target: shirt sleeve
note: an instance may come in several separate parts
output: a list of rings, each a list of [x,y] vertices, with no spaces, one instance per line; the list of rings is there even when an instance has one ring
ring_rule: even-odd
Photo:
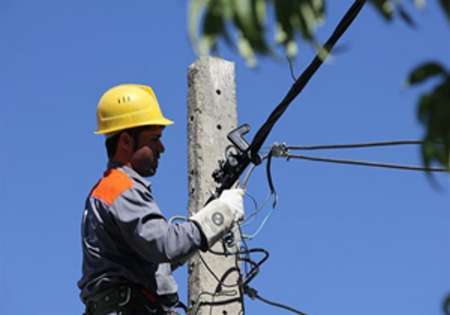
[[[111,208],[119,229],[125,240],[131,248],[143,258],[148,261],[155,264],[164,263],[176,264],[182,261],[200,247],[202,243],[202,238],[198,227],[192,222],[187,222],[179,224],[171,224],[165,219],[156,203],[149,193],[143,192],[136,189],[130,189],[117,199]]]

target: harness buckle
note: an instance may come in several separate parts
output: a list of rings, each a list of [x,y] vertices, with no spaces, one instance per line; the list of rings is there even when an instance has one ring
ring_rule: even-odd
[[[120,297],[123,298],[124,298],[124,300],[120,302],[118,302],[118,305],[121,307],[126,305],[130,302],[131,296],[131,288],[127,286],[126,289],[126,291],[121,291],[120,293]]]

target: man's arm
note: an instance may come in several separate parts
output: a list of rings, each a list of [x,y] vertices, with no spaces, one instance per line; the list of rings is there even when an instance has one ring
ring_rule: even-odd
[[[137,253],[146,260],[154,264],[165,263],[176,263],[191,255],[196,250],[200,248],[202,244],[202,236],[200,231],[196,224],[192,222],[187,222],[179,224],[171,224],[166,220],[155,202],[143,199],[140,192],[134,189],[131,189],[123,194],[111,207],[120,231],[128,245]]]
[[[191,217],[189,221],[179,224],[171,224],[164,218],[155,202],[142,199],[140,192],[132,189],[122,195],[113,207],[121,231],[127,243],[140,255],[146,260],[153,263],[163,263],[167,262],[175,265],[187,259],[196,249],[206,250],[228,232],[236,221],[242,219],[244,214],[243,210],[242,199],[244,192],[240,189],[225,190],[219,198],[211,202]]]

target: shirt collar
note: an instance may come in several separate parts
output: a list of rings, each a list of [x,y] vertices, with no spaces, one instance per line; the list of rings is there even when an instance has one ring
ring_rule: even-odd
[[[139,182],[149,189],[151,189],[151,182],[147,179],[143,177],[139,174],[132,168],[128,166],[122,164],[118,162],[113,161],[109,161],[107,167],[108,169],[115,168],[119,168],[125,172],[127,174],[133,179]]]

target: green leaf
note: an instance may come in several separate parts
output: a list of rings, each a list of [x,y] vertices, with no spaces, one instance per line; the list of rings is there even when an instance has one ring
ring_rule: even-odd
[[[273,0],[277,28],[276,29],[276,42],[282,44],[287,55],[290,58],[294,57],[297,53],[296,34],[300,34],[303,39],[307,41],[313,46],[316,44],[315,33],[318,26],[323,23],[325,11],[325,2],[322,0],[295,0],[285,1]]]
[[[444,300],[443,307],[443,311],[445,315],[450,315],[450,295],[447,295],[445,299]]]
[[[448,19],[449,19],[450,22],[450,1],[448,0],[440,0],[440,3],[442,8],[446,14]]]
[[[414,0],[414,5],[419,9],[423,9],[426,5],[426,0]]]
[[[188,32],[191,43],[195,51],[199,54],[199,42],[200,40],[198,35],[199,27],[199,23],[201,15],[205,6],[205,0],[191,0],[188,10]]]
[[[429,62],[421,65],[415,68],[409,75],[407,82],[408,85],[413,85],[424,82],[425,81],[433,77],[443,75],[449,75],[443,66],[438,63],[433,62]]]
[[[431,90],[420,97],[417,115],[419,120],[425,128],[426,132],[424,138],[424,143],[422,147],[422,158],[425,166],[429,166],[435,162],[440,164],[450,170],[450,90],[450,76],[442,76],[442,80]],[[437,63],[432,62],[425,64],[425,68],[429,71],[416,71],[418,82],[422,82],[427,78],[431,77],[433,73],[439,73],[438,69],[444,69],[441,67],[436,67]],[[423,70],[424,65],[417,68]],[[431,65],[435,65],[432,67],[426,67]]]
[[[316,24],[316,20],[314,12],[311,7],[309,3],[305,2],[301,2],[299,5],[297,16],[299,22],[297,25],[298,28],[303,35],[304,38],[309,41],[312,41],[314,37],[314,33]]]
[[[230,47],[235,47],[234,42],[228,32],[226,23],[231,17],[231,8],[229,0],[215,0],[213,1],[208,1],[203,15],[202,36],[200,43],[200,54],[208,54],[212,50],[217,50],[217,45],[219,38],[223,38]]]
[[[383,16],[385,19],[390,20],[392,19],[394,11],[394,7],[393,3],[389,0],[371,0],[371,2],[376,8]]]
[[[290,41],[294,40],[294,28],[291,21],[291,15],[294,9],[293,5],[293,1],[280,1],[274,0],[275,19],[276,19],[277,26],[279,29],[278,34],[282,34],[282,36],[277,35],[278,39],[282,44],[286,44]]]
[[[265,14],[265,7],[264,0],[229,0],[232,7],[234,23],[239,32],[241,37],[245,39],[246,43],[255,51],[261,54],[266,54],[270,52],[270,50],[265,38],[265,30],[264,26]]]
[[[403,5],[399,4],[397,4],[396,9],[397,7],[397,11],[401,19],[409,26],[413,28],[415,28],[417,27],[417,23],[415,21],[409,13],[404,7]]]
[[[419,122],[426,126],[427,125],[428,125],[431,119],[430,117],[430,113],[432,112],[433,101],[432,96],[428,94],[424,94],[419,98],[418,109],[417,115]]]
[[[256,66],[256,59],[255,54],[250,43],[248,41],[244,36],[240,35],[238,39],[238,48],[239,52],[244,59],[245,59],[246,63],[249,67],[253,67]]]
[[[297,43],[293,40],[289,41],[285,44],[286,50],[287,57],[291,59],[292,60],[296,56],[298,52],[298,48]]]

